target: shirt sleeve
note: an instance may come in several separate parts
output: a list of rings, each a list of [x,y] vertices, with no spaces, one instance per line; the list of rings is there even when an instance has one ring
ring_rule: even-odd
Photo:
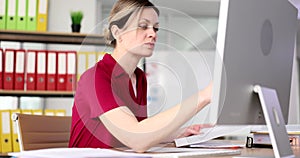
[[[111,76],[105,73],[105,71],[102,71],[101,68],[96,68],[94,79],[95,91],[98,103],[94,104],[90,104],[91,113],[91,117],[94,118],[101,116],[104,113],[113,109],[120,107],[120,105],[124,105],[124,104],[121,98],[114,93],[113,94],[113,90],[111,86],[112,85],[111,80],[112,82]]]

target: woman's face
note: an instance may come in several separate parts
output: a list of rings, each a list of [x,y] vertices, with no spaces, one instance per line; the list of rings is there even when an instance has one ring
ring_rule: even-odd
[[[144,8],[141,12],[140,14],[129,19],[129,23],[127,27],[121,31],[120,37],[117,45],[123,47],[128,52],[142,57],[146,57],[151,56],[154,49],[155,43],[157,39],[157,33],[159,25],[158,24],[158,16],[156,12],[155,12],[153,8]]]

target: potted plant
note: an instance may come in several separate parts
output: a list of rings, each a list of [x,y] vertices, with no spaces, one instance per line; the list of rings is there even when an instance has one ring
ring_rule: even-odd
[[[81,11],[72,11],[71,14],[72,26],[71,24],[72,30],[72,32],[80,32],[82,17],[83,19],[83,12]]]

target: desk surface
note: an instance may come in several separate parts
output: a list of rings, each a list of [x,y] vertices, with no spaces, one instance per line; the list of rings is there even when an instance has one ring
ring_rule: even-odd
[[[246,148],[237,149],[237,150],[241,150],[241,154],[237,155],[221,156],[210,156],[208,157],[224,158],[241,157],[274,157],[274,154],[273,149],[269,148],[248,148],[244,147]],[[292,149],[296,158],[300,158],[300,146],[292,146]],[[171,143],[170,142],[169,144],[165,146],[169,147],[175,147],[175,144]],[[232,141],[235,142],[239,142],[240,144],[240,141]]]
[[[114,151],[109,149],[102,149],[82,148],[62,148],[58,149],[47,149],[43,151],[38,151],[34,150],[31,152],[23,152],[23,154],[15,155],[13,155],[19,158],[26,157],[32,157],[32,154],[33,155],[37,156],[38,154],[41,158],[41,155],[46,155],[50,158],[56,158],[58,154],[59,156],[63,155],[67,157],[69,156],[67,155],[72,155],[74,158],[74,153],[79,155],[75,155],[78,157],[81,153],[84,154],[80,156],[85,157],[95,157],[95,153],[97,158],[98,156],[99,158],[99,154],[103,156],[104,155],[110,155],[111,157],[112,151],[115,155],[116,153],[114,152],[116,152],[120,155],[121,154],[116,151]],[[221,158],[242,157],[274,157],[273,150],[269,148],[243,148],[241,149],[241,154],[225,156],[200,156],[201,157],[210,157]],[[300,158],[300,146],[293,146],[292,148],[296,157]],[[184,158],[188,158],[190,157],[194,158],[199,156],[192,155],[194,156],[186,155],[185,154]],[[134,157],[139,157],[142,155],[134,155]],[[164,157],[169,157],[168,154],[163,156]],[[126,158],[132,157],[132,155],[130,156],[127,155]],[[124,155],[122,156],[117,156],[118,157],[124,157]],[[158,154],[157,157],[161,157]],[[132,153],[130,154],[134,154],[136,153]],[[157,154],[159,153],[155,153],[153,154]],[[85,155],[88,154],[89,156]],[[52,152],[55,151],[57,152]],[[146,156],[148,155],[143,155]]]
[[[273,149],[267,148],[242,148],[244,149],[239,149],[241,150],[241,154],[239,155],[222,156],[216,156],[219,158],[228,158],[241,156],[258,157],[270,157],[274,156]],[[293,146],[292,148],[295,156],[298,158],[300,158],[300,146]]]

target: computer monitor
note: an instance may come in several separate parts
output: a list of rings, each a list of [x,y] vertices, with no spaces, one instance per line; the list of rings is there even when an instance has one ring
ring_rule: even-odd
[[[226,125],[235,124],[233,125],[246,124],[265,124],[265,120],[258,95],[253,92],[253,86],[257,84],[267,87],[276,89],[283,114],[286,124],[288,119],[291,82],[293,59],[294,55],[297,21],[297,10],[289,1],[285,0],[221,0],[218,29],[217,43],[217,52],[214,70],[214,92],[211,105],[213,109],[219,109],[218,113],[212,110],[212,115],[218,115],[217,124]]]

